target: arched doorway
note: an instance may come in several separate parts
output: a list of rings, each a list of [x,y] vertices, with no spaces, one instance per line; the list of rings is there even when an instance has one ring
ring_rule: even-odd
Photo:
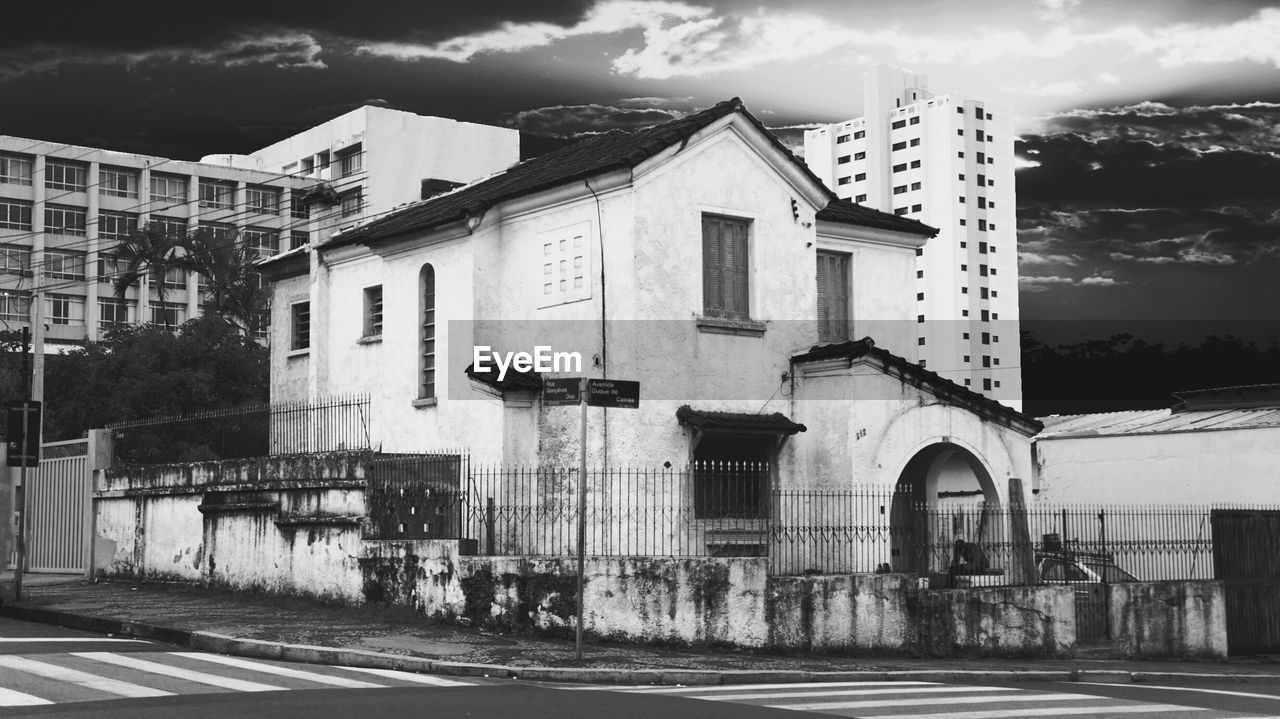
[[[978,457],[966,448],[947,441],[938,441],[922,448],[906,463],[896,483],[890,514],[891,571],[922,574],[946,573],[952,564],[954,547],[957,539],[983,547],[992,545],[1004,532],[999,523],[1000,498],[989,471]]]

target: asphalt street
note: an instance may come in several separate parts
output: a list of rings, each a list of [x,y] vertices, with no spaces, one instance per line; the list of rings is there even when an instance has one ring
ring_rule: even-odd
[[[182,650],[167,644],[101,635],[0,618],[0,717],[182,717],[306,717],[314,719],[364,717],[518,717],[525,719],[580,717],[627,719],[646,717],[795,717],[797,712],[846,717],[894,717],[905,719],[1010,719],[1018,717],[1087,717],[1101,719],[1142,716],[1199,719],[1280,715],[1280,680],[1243,683],[1113,684],[1075,682],[964,683],[863,681],[702,686],[608,686],[528,683],[510,679],[450,678],[404,672],[251,659]]]

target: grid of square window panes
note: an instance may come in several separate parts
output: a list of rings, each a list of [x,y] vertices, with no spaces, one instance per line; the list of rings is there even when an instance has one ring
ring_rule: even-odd
[[[86,209],[61,205],[47,204],[45,208],[45,231],[54,234],[86,236],[86,229],[87,214]]]
[[[127,198],[138,198],[139,175],[136,171],[116,168],[102,167],[100,171],[99,182],[99,193],[102,195]]]
[[[52,325],[83,325],[85,317],[85,300],[82,296],[59,294],[50,294],[48,298],[47,316]]]
[[[277,214],[279,210],[279,190],[272,188],[255,188],[251,187],[246,190],[246,201],[249,208],[258,212],[268,214]]]
[[[0,183],[32,186],[33,164],[33,157],[14,153],[0,153]]]
[[[24,275],[29,269],[30,263],[31,248],[19,245],[0,245],[0,273]]]
[[[121,241],[127,238],[129,234],[137,229],[138,223],[138,215],[133,213],[100,211],[98,221],[98,233],[100,238]]]
[[[231,208],[234,204],[234,194],[235,188],[234,183],[205,180],[201,179],[199,185],[199,203],[201,207],[216,208]]]
[[[32,203],[21,201],[0,199],[0,228],[6,229],[27,230],[32,230]]]
[[[150,179],[150,199],[154,202],[183,203],[187,201],[188,181],[185,177],[153,173]]]
[[[0,291],[0,320],[24,322],[28,321],[30,316],[30,297],[27,293],[11,291]]]
[[[83,280],[85,276],[85,254],[80,252],[61,250],[45,250],[44,258],[45,276],[54,279]]]
[[[45,171],[45,188],[77,192],[84,192],[87,188],[87,182],[88,166],[82,163],[56,160],[51,158],[46,160]]]
[[[257,251],[260,256],[270,256],[276,254],[279,249],[279,236],[277,231],[260,228],[246,228],[243,233],[246,246]]]
[[[113,326],[132,323],[136,314],[136,304],[130,301],[115,299],[99,299],[98,303],[99,319],[99,328],[104,330]]]

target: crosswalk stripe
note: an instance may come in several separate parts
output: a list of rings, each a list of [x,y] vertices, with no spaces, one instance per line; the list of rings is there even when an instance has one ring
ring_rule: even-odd
[[[345,688],[387,688],[383,685],[342,677],[332,676],[285,667],[255,662],[233,657],[195,652],[171,652],[170,655],[254,671]]]
[[[809,711],[835,709],[851,709],[916,706],[923,706],[941,704],[970,704],[1008,702],[1054,701],[1099,700],[1096,695],[1056,693],[1045,693],[1041,694],[1020,694],[1012,696],[948,697],[933,697],[918,699],[869,700],[864,701],[827,702],[796,704],[768,705],[773,708]]]
[[[0,706],[28,706],[53,704],[53,702],[45,699],[6,688],[0,687]]]
[[[1253,693],[1190,687],[1178,687],[1158,685],[1142,685],[1143,690],[1144,689],[1206,693],[1245,697],[1270,699],[1280,701],[1280,695],[1274,694]],[[1096,686],[1108,686],[1133,687],[1131,683],[1120,684],[1110,683],[1097,683]]]
[[[724,692],[741,691],[745,689],[757,690],[766,689],[836,688],[845,687],[871,687],[894,686],[912,687],[921,686],[937,686],[937,682],[903,681],[853,681],[847,682],[782,683],[772,684],[666,687],[617,687],[618,691],[633,693],[651,693]],[[598,689],[596,686],[588,689]]]
[[[998,710],[962,712],[950,712],[922,714],[892,714],[893,719],[1019,719],[1023,717],[1046,717],[1115,714],[1162,713],[1209,711],[1205,708],[1162,704],[1144,704],[1140,705],[1121,705],[1076,707],[1038,707]],[[1250,719],[1267,719],[1263,717],[1250,717]]]
[[[338,668],[349,671],[361,672],[404,681],[444,687],[459,686],[475,686],[469,683],[403,671],[375,668],[343,666]]]
[[[159,663],[107,652],[75,652],[70,655],[147,672],[233,690],[247,692],[284,691],[285,687],[264,684],[214,675],[170,666]]]
[[[1019,691],[1011,687],[959,686],[940,686],[938,687],[916,687],[906,690],[898,688],[877,688],[851,689],[835,691],[785,692],[775,692],[715,695],[695,698],[716,701],[730,701],[764,699],[779,699],[838,696],[864,696],[869,695],[941,693],[1000,692]]]
[[[170,692],[97,675],[36,660],[15,656],[0,656],[0,666],[50,679],[72,683],[86,688],[120,696],[132,698],[172,696]]]
[[[94,643],[103,642],[118,642],[149,643],[145,640],[114,638],[102,638],[90,637],[82,638],[60,637],[0,637],[0,643],[83,643],[90,642]]]

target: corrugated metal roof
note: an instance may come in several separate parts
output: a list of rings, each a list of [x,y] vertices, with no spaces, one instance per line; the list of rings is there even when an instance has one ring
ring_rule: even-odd
[[[1077,415],[1054,415],[1040,418],[1045,426],[1035,439],[1096,436],[1110,436],[1214,430],[1280,427],[1280,407],[1251,409],[1230,409],[1174,412],[1170,409],[1127,411]]]

